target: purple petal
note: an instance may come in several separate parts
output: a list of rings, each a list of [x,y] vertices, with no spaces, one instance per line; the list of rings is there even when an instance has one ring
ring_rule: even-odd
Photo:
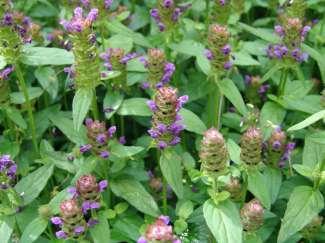
[[[107,180],[103,180],[98,183],[99,187],[99,191],[102,192],[106,189],[108,185],[108,181]]]

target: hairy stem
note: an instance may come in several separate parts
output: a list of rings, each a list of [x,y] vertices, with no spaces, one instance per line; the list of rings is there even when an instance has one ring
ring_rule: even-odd
[[[28,118],[31,131],[33,145],[36,152],[38,153],[38,147],[36,135],[36,129],[35,122],[33,114],[32,106],[31,104],[29,95],[25,80],[24,79],[22,71],[19,63],[16,63],[15,68],[20,87],[23,93],[25,100],[27,108],[28,114]]]

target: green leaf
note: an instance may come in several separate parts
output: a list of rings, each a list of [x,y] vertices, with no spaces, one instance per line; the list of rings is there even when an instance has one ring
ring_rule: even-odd
[[[322,110],[312,115],[301,122],[295,125],[290,127],[288,130],[289,131],[294,131],[302,129],[311,125],[322,119],[325,119],[325,110]]]
[[[160,160],[160,165],[161,171],[164,177],[173,190],[176,194],[178,198],[183,198],[183,191],[182,172],[181,157],[173,150],[164,150],[161,155]]]
[[[189,201],[186,201],[182,203],[181,204],[177,209],[176,211],[178,216],[184,219],[190,218],[189,217],[192,213],[194,209],[194,206],[192,202],[188,200]]]
[[[303,152],[303,165],[305,165],[311,168],[313,168],[318,164],[316,163],[320,163],[324,160],[325,156],[325,133],[323,130],[322,132],[318,132],[310,134],[308,134],[305,138],[305,144]]]
[[[305,44],[302,44],[302,50],[307,52],[313,59],[317,61],[323,82],[325,85],[325,62],[324,57],[320,52]]]
[[[100,213],[98,217],[98,219],[99,223],[94,226],[95,227],[90,228],[90,232],[94,243],[97,243],[110,242],[110,228],[107,219],[103,213]]]
[[[106,23],[107,27],[111,32],[119,34],[119,35],[125,37],[130,38],[134,41],[133,42],[141,46],[147,47],[151,47],[151,45],[145,37],[141,34],[133,31],[124,25],[117,21],[110,21]]]
[[[150,116],[153,114],[152,113],[147,104],[148,99],[142,98],[132,98],[124,100],[119,110],[118,109],[118,114],[124,116],[130,115],[135,116]]]
[[[25,130],[26,128],[27,130],[27,125],[19,110],[14,107],[7,107],[6,109],[6,113],[9,118],[17,125],[21,128]]]
[[[280,38],[278,37],[269,30],[260,28],[255,28],[250,26],[243,23],[239,23],[239,26],[244,30],[264,40],[268,42],[274,43],[278,43],[280,40]]]
[[[191,111],[184,108],[182,109],[181,109],[179,114],[181,115],[182,119],[182,124],[185,125],[185,130],[199,134],[203,134],[207,129],[205,125],[199,117]]]
[[[72,53],[64,49],[55,48],[41,47],[29,47],[24,50],[21,60],[24,64],[32,66],[53,65],[69,65],[74,63],[74,57]]]
[[[13,234],[14,225],[13,218],[5,217],[0,219],[0,229],[1,243],[8,243],[11,237],[12,232]]]
[[[22,243],[31,243],[38,239],[39,237],[43,232],[46,228],[48,224],[48,220],[46,220],[40,217],[39,217],[37,218],[36,218],[28,224],[23,233],[19,242]]]
[[[33,201],[39,195],[46,185],[48,180],[52,175],[54,167],[54,165],[52,164],[46,164],[24,177],[16,184],[15,188],[18,193],[21,194],[24,200],[24,205],[26,205]]]
[[[263,83],[271,78],[276,72],[282,68],[281,64],[277,63],[275,65],[266,72],[259,82],[262,83]]]
[[[6,64],[7,64],[5,58],[2,56],[0,56],[0,70],[4,68],[5,68]]]
[[[227,147],[229,152],[230,158],[233,161],[237,164],[241,164],[242,163],[240,157],[241,148],[240,147],[236,142],[231,139],[228,139],[227,142]]]
[[[234,62],[234,64],[237,66],[256,66],[261,65],[258,61],[253,58],[252,57],[252,56],[247,53],[246,53],[243,51],[239,52],[236,52],[231,54],[235,57]]]
[[[128,178],[130,179],[116,179],[111,181],[111,188],[115,195],[124,199],[129,202],[129,203],[140,211],[144,213],[155,217],[159,215],[160,213],[157,205],[154,199],[144,188],[141,183],[134,179]]]
[[[13,92],[10,94],[11,102],[11,103],[16,104],[24,104],[26,100],[25,99],[23,92]],[[44,90],[39,87],[30,87],[29,89],[28,87],[29,100],[31,100],[35,99],[39,97],[43,94]]]
[[[125,146],[116,141],[114,141],[114,143],[110,145],[110,152],[113,156],[114,155],[119,158],[126,158],[131,157],[143,151],[144,149],[143,147],[137,146]]]
[[[204,203],[203,208],[204,217],[207,224],[213,235],[218,242],[227,243],[237,243],[242,242],[242,227],[238,210],[234,203],[228,200],[221,202],[217,205],[210,199]]]
[[[271,202],[272,203],[274,203],[277,199],[281,186],[282,180],[282,176],[280,170],[274,168],[268,167],[266,167],[263,174],[267,183],[267,188],[270,194]]]
[[[37,78],[43,89],[47,91],[54,100],[57,97],[59,85],[59,81],[58,80],[54,69],[50,67],[38,67],[35,71],[35,77]]]
[[[268,137],[271,133],[273,129],[270,125],[270,123],[275,124],[273,125],[278,125],[282,124],[286,114],[286,110],[277,104],[273,102],[266,102],[263,106],[261,111],[260,120],[260,125],[262,129],[263,135],[264,133],[264,138]]]
[[[271,196],[268,189],[268,182],[261,172],[254,168],[255,169],[248,170],[247,174],[248,176],[248,189],[254,196],[260,200],[264,207],[265,207],[270,210],[271,204]]]
[[[300,186],[295,188],[290,197],[284,217],[282,220],[281,226],[278,237],[278,243],[283,243],[292,236],[299,231],[311,221],[324,207],[324,199],[322,195],[319,191],[307,186]]]
[[[52,114],[48,117],[54,125],[59,128],[62,133],[71,141],[77,144],[78,145],[83,145],[87,143],[86,130],[85,126],[81,126],[80,130],[78,132],[74,129],[73,122],[72,120],[65,117],[59,113],[57,114]]]
[[[81,127],[90,108],[94,94],[93,90],[88,88],[78,89],[73,99],[72,107],[74,130],[79,131]]]
[[[315,179],[313,178],[314,170],[311,168],[307,166],[299,164],[294,164],[293,167],[299,174],[310,179],[311,180]]]
[[[121,92],[114,90],[108,90],[105,96],[103,103],[103,107],[104,109],[108,109],[110,110],[109,112],[105,112],[105,116],[108,120],[109,119],[114,115],[121,105],[123,101],[124,97],[124,96]]]
[[[236,108],[239,112],[243,115],[247,114],[248,110],[238,89],[235,85],[232,80],[228,79],[225,79],[218,81],[217,84],[220,89],[221,93],[223,93],[227,98]]]
[[[132,38],[128,37],[124,36],[126,35],[116,34],[118,35],[113,35],[112,37],[108,39],[108,47],[113,48],[123,48],[125,51],[127,53],[131,51],[133,47],[133,42]]]

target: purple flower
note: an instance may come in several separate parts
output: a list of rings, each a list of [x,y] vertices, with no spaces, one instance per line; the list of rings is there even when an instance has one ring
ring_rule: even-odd
[[[90,0],[80,0],[80,1],[82,4],[83,5],[86,7],[88,7],[90,3]]]
[[[308,33],[311,29],[311,26],[307,25],[306,26],[305,25],[301,31],[301,36],[302,38],[306,37]]]
[[[274,28],[276,34],[280,36],[281,37],[283,37],[285,34],[283,27],[279,25],[276,25]]]
[[[228,44],[227,43],[224,47],[223,46],[221,50],[224,55],[228,55],[231,51],[231,46]]]
[[[139,60],[144,66],[146,69],[148,67],[148,63],[147,59],[143,56],[139,58]]]
[[[2,23],[7,26],[9,26],[13,24],[13,17],[11,13],[5,13],[4,17],[3,18]]]
[[[86,126],[88,127],[92,125],[93,124],[93,120],[91,118],[87,118],[85,121]]]
[[[84,214],[86,214],[88,210],[92,209],[91,208],[91,202],[89,201],[84,201],[82,204],[82,210]]]
[[[113,0],[104,0],[104,4],[106,9],[109,9],[111,6],[113,2]]]
[[[206,49],[204,52],[204,54],[208,60],[213,60],[214,57],[212,52],[210,51],[212,50]]]
[[[181,142],[181,138],[177,136],[175,136],[170,143],[170,145],[174,146],[180,143]]]
[[[109,152],[105,150],[106,151],[101,151],[100,153],[100,157],[104,159],[108,158],[110,155],[110,153]]]
[[[164,0],[163,3],[163,4],[165,8],[169,8],[174,4],[173,0]]]
[[[308,54],[303,52],[298,48],[294,48],[296,49],[292,50],[291,55],[296,61],[301,63],[302,62],[307,61],[308,57]]]
[[[148,132],[151,137],[155,139],[159,137],[160,133],[159,135],[159,132],[153,129],[149,129]]]
[[[107,180],[103,180],[98,183],[99,187],[99,191],[102,192],[106,189],[108,185],[108,181]]]
[[[59,239],[66,239],[67,238],[67,234],[62,230],[56,232],[56,237]]]
[[[156,126],[156,127],[158,130],[160,134],[165,133],[167,130],[167,126],[164,124],[161,123]]]
[[[177,22],[179,18],[182,13],[182,12],[180,8],[175,8],[175,9],[172,15],[172,21]]]
[[[104,145],[107,141],[107,137],[106,134],[99,134],[98,136],[97,134],[96,140],[100,145]]]
[[[163,141],[159,141],[158,144],[158,148],[162,150],[166,148],[167,147],[167,143]]]
[[[150,88],[150,83],[148,82],[143,82],[140,87],[141,87],[141,89],[145,90],[149,88]]]
[[[165,25],[161,22],[160,22],[157,24],[160,31],[163,32],[165,29]]]
[[[72,197],[76,197],[78,194],[76,187],[69,187],[67,190],[67,191]]]
[[[94,219],[90,218],[87,223],[88,228],[89,227],[92,227],[97,224],[99,223],[99,221]]]
[[[272,145],[273,148],[275,149],[279,149],[281,146],[281,142],[279,141],[274,141]]]
[[[151,9],[150,12],[151,17],[154,18],[154,19],[156,22],[160,22],[160,19],[159,10],[155,8],[153,9]]]
[[[87,151],[91,150],[92,146],[91,144],[88,144],[80,146],[80,152],[82,153],[89,152]]]
[[[78,235],[82,234],[85,230],[86,229],[82,226],[78,226],[74,228],[74,231],[76,235]]]
[[[296,145],[294,142],[290,142],[289,144],[288,142],[286,149],[291,151],[294,150],[294,149]]]
[[[157,107],[154,101],[153,100],[149,100],[148,102],[147,100],[147,104],[149,108],[152,112],[155,112],[157,109]]]
[[[185,128],[183,124],[179,124],[176,122],[172,124],[169,128],[169,130],[174,134],[172,135],[177,135]]]
[[[162,220],[167,226],[170,222],[170,217],[169,216],[161,215],[161,217],[160,215],[158,219]]]
[[[8,67],[0,71],[0,80],[6,80],[10,74],[11,73],[13,72],[14,68],[12,67]]]
[[[62,225],[63,223],[62,219],[59,217],[52,217],[51,220],[52,224],[57,225]]]
[[[119,143],[123,145],[126,144],[126,140],[125,136],[121,136],[119,139]]]
[[[130,53],[124,56],[120,61],[122,64],[128,64],[126,63],[133,59],[137,57],[138,55],[138,54],[134,52],[135,53]]]
[[[91,202],[90,205],[90,209],[99,209],[100,207],[100,203],[96,202]]]
[[[187,103],[189,99],[189,96],[187,95],[185,95],[178,98],[177,108],[177,111],[181,109],[185,103]]]
[[[224,65],[224,69],[228,70],[232,68],[233,64],[231,61],[227,61]]]
[[[117,129],[116,130],[116,126],[111,126],[108,130],[108,135],[111,139],[112,138],[114,134],[115,134]]]
[[[225,4],[226,0],[219,0],[219,2],[223,7]]]
[[[143,236],[141,236],[137,241],[137,243],[147,243],[147,241],[145,237]]]

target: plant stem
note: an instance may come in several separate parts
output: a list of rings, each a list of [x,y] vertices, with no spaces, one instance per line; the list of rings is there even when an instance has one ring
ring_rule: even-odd
[[[280,81],[278,93],[280,97],[281,96],[285,93],[284,92],[287,80],[288,72],[288,71],[289,70],[285,69],[283,70],[282,71]]]
[[[124,136],[125,134],[125,126],[124,117],[122,116],[120,116],[120,122],[121,136]]]
[[[99,115],[97,103],[96,91],[94,91],[94,93],[92,101],[92,112],[95,120],[98,120],[99,119]]]
[[[162,190],[163,202],[163,211],[164,215],[167,215],[167,210],[168,212],[167,207],[168,209],[167,204],[168,206],[167,201],[167,182],[165,178],[163,176],[163,186]]]
[[[218,80],[217,76],[214,76],[214,86],[215,90],[211,93],[211,97],[213,104],[212,102],[210,116],[212,116],[211,121],[212,119],[212,124],[215,128],[220,129],[221,127],[222,105],[223,107],[223,96],[217,84]]]
[[[35,122],[33,114],[32,106],[30,100],[28,91],[25,80],[24,79],[22,71],[20,67],[20,64],[17,62],[15,66],[16,74],[17,72],[17,77],[19,81],[20,87],[23,93],[25,100],[27,108],[28,114],[28,118],[31,131],[33,145],[36,152],[38,153],[38,147],[36,135],[36,129]]]

